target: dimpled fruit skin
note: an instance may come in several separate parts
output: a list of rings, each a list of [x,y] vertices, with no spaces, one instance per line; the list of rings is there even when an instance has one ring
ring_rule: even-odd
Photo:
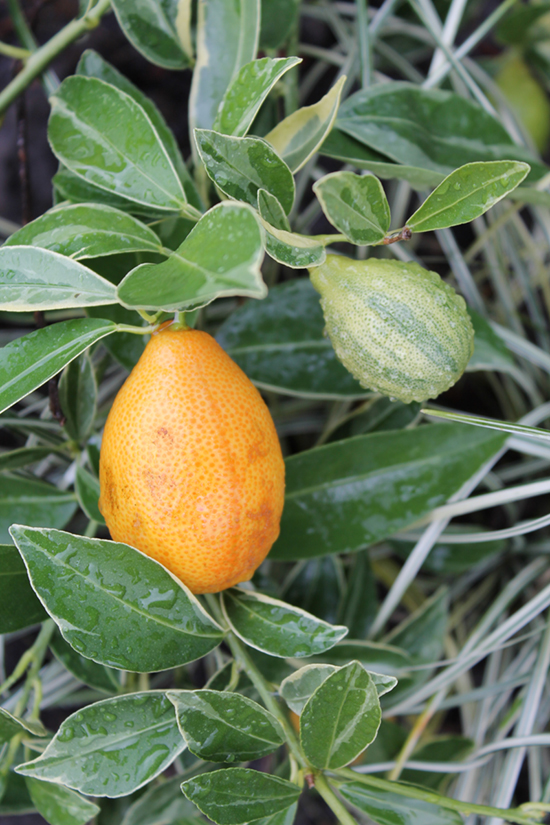
[[[237,365],[208,333],[188,329],[173,330],[169,327],[153,335],[139,361],[117,395],[105,425],[100,458],[100,508],[113,539],[135,547],[164,565],[195,594],[216,592],[249,579],[266,556],[278,535],[284,496],[284,462],[272,418],[258,391]]]
[[[473,352],[474,330],[463,299],[435,273],[424,269],[417,264],[373,259],[357,261],[341,256],[329,255],[324,264],[309,271],[312,283],[320,294],[328,334],[338,358],[362,386],[407,403],[434,398],[452,386],[463,373]]]

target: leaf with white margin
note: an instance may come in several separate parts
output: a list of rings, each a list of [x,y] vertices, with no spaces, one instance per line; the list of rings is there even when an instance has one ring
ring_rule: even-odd
[[[301,658],[322,653],[336,645],[347,633],[347,628],[327,623],[301,609],[263,594],[238,588],[232,588],[222,593],[222,607],[232,630],[247,644],[270,655],[285,658]]]
[[[32,586],[47,611],[58,625],[65,640],[80,654],[102,664],[135,672],[151,672],[169,669],[196,660],[217,647],[223,638],[224,632],[202,607],[197,598],[174,576],[156,561],[130,546],[101,539],[86,538],[58,530],[12,525],[10,533],[25,562]]]
[[[265,57],[260,59],[249,62],[242,67],[226,91],[221,102],[212,128],[218,132],[239,137],[245,136],[262,104],[273,87],[282,76],[290,69],[303,61],[299,57],[278,58]]]
[[[287,117],[265,136],[265,140],[272,145],[277,152],[285,161],[293,172],[298,171],[319,148],[330,131],[336,118],[343,87],[347,77],[342,76],[327,94],[317,103],[307,107],[302,107]]]
[[[115,286],[80,263],[48,249],[26,246],[3,246],[0,250],[0,309],[16,312],[73,308],[113,304],[117,302]]]
[[[244,204],[225,202],[215,206],[206,213],[168,260],[160,264],[142,264],[130,272],[119,285],[117,292],[120,302],[130,308],[172,311],[194,309],[205,306],[216,298],[237,295],[258,298],[266,297],[267,290],[261,275],[260,267],[263,257],[263,230],[254,209]]]
[[[106,699],[84,707],[66,718],[44,752],[35,760],[19,765],[16,769],[17,773],[50,782],[60,783],[89,795],[115,797],[126,796],[149,782],[165,770],[186,747],[178,728],[173,707],[162,690],[153,690]]]
[[[103,204],[87,203],[57,206],[23,227],[6,240],[4,247],[18,245],[28,245],[53,251],[76,260],[136,251],[162,252],[162,246],[158,236],[146,225],[134,217],[118,209]]]

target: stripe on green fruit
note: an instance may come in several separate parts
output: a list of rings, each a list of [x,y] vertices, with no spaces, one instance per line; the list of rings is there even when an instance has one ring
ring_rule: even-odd
[[[311,281],[320,294],[327,330],[337,356],[362,386],[408,403],[436,397],[454,384],[462,374],[473,352],[473,328],[463,299],[435,273],[424,269],[417,264],[374,259],[356,261],[342,256],[330,255],[324,264],[310,271]]]

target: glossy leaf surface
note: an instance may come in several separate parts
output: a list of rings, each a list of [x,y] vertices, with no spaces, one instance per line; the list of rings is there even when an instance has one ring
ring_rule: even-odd
[[[377,178],[371,175],[357,175],[351,172],[336,172],[325,176],[314,184],[313,189],[328,220],[354,244],[367,245],[378,243],[382,241],[389,229],[391,219],[389,205],[383,188]]]
[[[0,249],[0,309],[18,312],[91,306],[116,303],[116,288],[111,283],[83,265],[54,251],[31,246],[5,246]]]
[[[120,671],[104,666],[82,656],[65,641],[59,632],[55,633],[50,643],[50,648],[54,655],[75,678],[87,685],[106,694],[113,694],[121,691],[121,675]]]
[[[31,587],[24,563],[15,547],[11,545],[0,545],[0,633],[9,633],[42,621],[48,617]]]
[[[393,82],[389,84],[379,84],[351,95],[341,107],[336,124],[337,128],[374,150],[398,163],[430,170],[446,175],[463,165],[471,162],[507,159],[531,160],[529,154],[513,142],[505,128],[478,104],[452,92],[435,89],[423,89],[407,82]]]
[[[49,447],[24,447],[13,450],[0,453],[0,472],[10,471],[31,465],[42,460],[51,454],[54,450]]]
[[[260,593],[234,588],[223,592],[223,608],[234,632],[245,642],[255,648],[271,655],[283,658],[301,658],[321,653],[331,648],[347,634],[347,628],[329,624],[300,609]]]
[[[303,667],[285,679],[280,683],[279,693],[291,710],[300,715],[306,703],[317,688],[333,673],[338,670],[337,666],[329,664],[311,664]]]
[[[25,561],[33,587],[50,615],[54,618],[67,642],[86,657],[107,665],[133,671],[148,672],[167,669],[199,658],[217,646],[223,637],[223,632],[205,612],[196,598],[157,562],[126,545],[104,540],[83,538],[55,530],[35,529],[15,525],[10,532]]]
[[[6,409],[47,381],[78,355],[94,343],[115,331],[115,325],[108,321],[96,319],[78,319],[71,321],[64,321],[35,331],[11,342],[0,349],[0,412]]]
[[[133,98],[115,87],[96,78],[73,75],[64,81],[51,99],[52,107],[48,134],[52,150],[59,160],[72,171],[94,185],[139,204],[165,211],[178,212],[185,206],[186,196],[172,162],[156,130],[147,114]]]
[[[181,181],[189,203],[202,212],[202,205],[194,184],[180,151],[174,134],[167,124],[163,116],[152,100],[122,74],[96,52],[87,49],[82,55],[77,66],[76,73],[90,77],[95,77],[117,87],[135,100],[145,112],[151,121],[171,160]],[[183,4],[187,0],[181,0]]]
[[[287,214],[293,206],[295,188],[293,175],[286,164],[264,139],[252,137],[232,137],[210,130],[196,129],[194,134],[200,157],[210,178],[222,192],[230,198],[256,206],[258,191],[264,189],[278,199]]]
[[[195,691],[168,691],[167,696],[174,705],[180,730],[190,751],[205,761],[218,762],[251,761],[273,752],[285,741],[284,732],[275,717],[255,702],[239,694],[213,690],[199,690]]]
[[[458,812],[448,810],[432,803],[383,790],[368,787],[358,782],[341,785],[338,790],[346,800],[380,825],[462,825],[463,820]]]
[[[528,164],[514,161],[492,161],[466,164],[453,172],[431,193],[421,206],[406,222],[413,231],[422,232],[440,229],[472,221],[483,214],[522,182],[529,172],[530,168]]]
[[[26,478],[8,474],[3,474],[0,478],[0,542],[9,542],[9,527],[16,520],[24,518],[33,526],[48,523],[55,527],[64,527],[69,521],[76,509],[76,502],[74,494],[69,491],[60,490],[52,484],[33,478]]]
[[[295,803],[300,795],[300,789],[297,785],[269,774],[243,768],[231,768],[223,770],[214,771],[197,776],[182,784],[182,791],[202,812],[218,825],[241,825],[283,811]]]
[[[40,722],[35,722],[18,718],[10,713],[6,709],[0,707],[0,745],[2,745],[10,740],[14,735],[19,733],[28,734],[41,737],[46,735],[46,730]]]
[[[278,124],[265,138],[288,165],[293,172],[298,171],[317,150],[320,146],[332,127],[337,113],[345,77],[341,77],[328,93],[323,98],[313,105],[301,108],[291,114]]]
[[[270,225],[270,227],[289,232],[291,231],[289,220],[282,206],[275,196],[263,189],[259,189],[257,198],[258,200],[257,205],[260,215],[264,222]]]
[[[324,320],[318,295],[308,278],[284,282],[270,289],[268,297],[260,303],[249,302],[236,310],[217,332],[217,340],[257,386],[291,395],[326,398],[362,398],[368,394],[337,359],[329,340],[323,336]]]
[[[77,442],[86,439],[91,430],[95,416],[97,403],[97,384],[94,371],[89,354],[85,352],[69,363],[63,372],[58,386],[61,408],[66,420],[64,426],[69,437]]]
[[[376,688],[369,674],[358,661],[351,663],[329,675],[313,694],[304,706],[300,720],[300,738],[303,750],[309,762],[318,769],[337,769],[353,761],[375,738],[381,721],[381,710]]]
[[[178,34],[178,14],[182,8],[190,16],[190,3],[181,2],[181,0],[142,0],[113,0],[112,5],[120,27],[133,46],[151,62],[166,69],[183,69],[190,64],[191,54],[185,52]]]
[[[51,782],[59,782],[89,795],[116,797],[126,795],[147,783],[165,769],[185,747],[178,729],[173,707],[162,691],[150,691],[101,700],[74,713],[63,722],[55,736],[41,756],[18,767],[18,773]]]
[[[155,233],[140,221],[124,212],[106,205],[88,204],[60,206],[48,211],[10,236],[3,246],[28,245],[44,248],[76,260],[132,251],[146,251],[159,252],[161,245]]]
[[[191,130],[196,127],[209,129],[213,126],[220,105],[228,88],[242,67],[256,57],[258,42],[260,19],[260,0],[235,0],[229,3],[224,0],[201,0],[198,5],[197,36],[197,55],[191,89],[189,104],[189,115]]]
[[[80,465],[77,469],[75,483],[75,490],[80,506],[89,519],[101,524],[105,524],[105,521],[99,509],[98,504],[100,493],[100,488],[98,479]]]
[[[223,134],[239,137],[246,135],[263,102],[277,81],[290,69],[300,63],[301,59],[297,57],[275,58],[264,57],[260,59],[251,61],[243,66],[235,77],[221,100],[213,126],[214,130]]]
[[[100,812],[100,808],[74,791],[57,784],[42,781],[28,776],[26,782],[30,796],[39,814],[51,825],[84,825]]]
[[[277,261],[290,268],[299,269],[321,265],[326,260],[326,254],[324,246],[313,239],[294,233],[272,227],[264,221],[262,221],[265,230],[266,246],[267,253]]]
[[[161,264],[144,264],[131,271],[121,283],[117,291],[119,299],[126,307],[170,311],[202,307],[221,296],[242,295],[259,298],[264,297],[267,291],[261,276],[260,267],[263,256],[262,232],[255,214],[249,207],[236,204],[222,203],[212,208],[199,222],[172,256]]]
[[[383,432],[357,437],[311,450],[287,459],[286,498],[281,525],[281,533],[271,552],[272,558],[293,559],[357,550],[399,531],[444,502],[465,483],[489,457],[499,449],[504,440],[503,436],[480,438],[472,437],[473,428],[457,426],[451,429],[422,427],[412,430]]]
[[[390,158],[371,149],[334,126],[319,150],[320,154],[348,163],[360,169],[368,170],[379,178],[391,180],[395,179],[407,181],[413,189],[422,191],[437,186],[444,177],[443,173],[420,167],[392,162]]]

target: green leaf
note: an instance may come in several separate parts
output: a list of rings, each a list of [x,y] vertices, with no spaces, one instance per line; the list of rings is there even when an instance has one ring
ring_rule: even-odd
[[[16,734],[21,733],[33,736],[42,737],[46,735],[46,730],[40,722],[21,719],[13,715],[3,708],[0,707],[0,745],[2,745],[10,740]]]
[[[184,44],[178,36],[178,19],[181,14],[190,15],[190,2],[176,0],[113,0],[112,5],[120,27],[133,46],[151,62],[166,69],[183,69],[190,65],[191,59],[190,49],[184,50]]]
[[[37,529],[14,525],[10,532],[25,561],[33,587],[49,613],[58,625],[65,640],[81,654],[102,664],[132,671],[148,672],[168,669],[199,658],[216,647],[223,638],[223,632],[203,609],[197,599],[160,564],[127,545],[104,540],[84,538],[55,530]]]
[[[11,545],[0,545],[0,634],[9,633],[42,621],[47,617],[29,582],[25,565],[15,547]]]
[[[364,412],[359,412],[334,430],[329,439],[331,442],[341,440],[345,438],[370,432],[403,429],[412,425],[418,419],[421,406],[420,402],[412,402],[408,404],[382,396],[369,402]]]
[[[275,58],[265,57],[245,64],[234,78],[231,84],[227,89],[220,103],[213,127],[215,131],[227,135],[242,137],[246,135],[262,104],[273,87],[282,76],[291,68],[302,62],[299,57]]]
[[[51,455],[54,451],[51,447],[25,447],[0,453],[0,472],[4,472],[22,468],[38,462]]]
[[[527,160],[539,175],[540,165],[527,151],[514,143],[504,127],[478,104],[455,93],[436,89],[424,89],[408,82],[391,82],[373,86],[351,95],[341,106],[336,124],[337,128],[374,150],[398,163],[430,170],[445,175],[470,162],[509,159]]]
[[[196,129],[194,134],[199,154],[210,178],[222,192],[231,198],[256,206],[258,191],[263,188],[278,199],[286,213],[290,212],[294,201],[295,189],[294,178],[289,168],[265,140],[254,137],[231,137],[214,131],[203,129]]]
[[[339,791],[345,799],[380,825],[446,825],[462,825],[463,821],[459,813],[451,811],[431,803],[383,790],[367,787],[359,782],[352,782],[339,786]]]
[[[395,179],[407,181],[413,189],[423,191],[438,185],[444,177],[442,173],[416,166],[411,166],[393,162],[382,154],[366,147],[366,146],[338,129],[334,126],[319,150],[320,154],[333,158],[371,172],[379,178],[391,180]]]
[[[31,798],[39,814],[51,825],[84,825],[100,812],[100,808],[74,791],[60,785],[42,781],[28,776],[26,783]]]
[[[314,239],[297,234],[274,228],[262,220],[265,231],[267,253],[275,260],[290,268],[299,269],[322,265],[326,259],[326,254],[324,246]]]
[[[13,521],[24,518],[33,526],[47,522],[56,527],[64,527],[72,517],[76,509],[76,501],[73,492],[60,490],[52,484],[35,479],[7,474],[0,475],[0,542],[4,543],[10,540],[9,528]]]
[[[347,627],[331,625],[318,619],[307,612],[265,595],[237,588],[225,590],[222,596],[222,603],[224,611],[233,631],[247,644],[270,655],[285,658],[301,658],[321,653],[330,649],[347,634]]]
[[[59,397],[61,408],[66,419],[64,426],[69,437],[77,442],[84,441],[91,431],[96,413],[97,401],[97,384],[93,367],[88,352],[84,352],[65,367],[59,382]]]
[[[270,816],[254,820],[254,825],[294,825],[296,819],[297,809],[297,802],[285,810]]]
[[[168,767],[185,746],[178,729],[173,707],[162,691],[152,690],[103,700],[78,710],[63,721],[55,736],[41,756],[17,767],[17,773],[51,782],[59,782],[89,795],[115,797],[127,795],[146,784]]]
[[[365,245],[376,244],[383,240],[389,229],[391,219],[389,205],[383,188],[378,179],[372,175],[357,175],[351,172],[334,172],[320,179],[314,184],[313,189],[318,198],[324,213],[329,221],[354,244]]]
[[[302,107],[288,116],[266,135],[266,139],[294,172],[298,171],[318,149],[331,129],[337,113],[342,91],[346,78],[342,76],[328,93],[315,104],[307,107]]]
[[[147,335],[142,335],[124,332],[116,332],[103,340],[103,345],[114,358],[129,372],[134,368],[142,354],[147,342]],[[117,303],[106,307],[93,307],[86,310],[88,316],[96,318],[104,318],[116,324],[129,324],[138,327],[142,322],[134,311],[129,310]]]
[[[90,77],[95,77],[117,87],[135,100],[147,114],[166,150],[182,183],[188,202],[201,212],[203,207],[193,181],[182,156],[173,132],[168,126],[164,118],[152,100],[109,63],[93,50],[87,50],[82,54],[75,73]],[[184,6],[188,0],[180,0]]]
[[[475,744],[471,739],[461,736],[441,736],[426,742],[414,752],[412,757],[415,761],[454,762],[464,759],[474,750]],[[409,769],[405,769],[401,775],[401,781],[426,787],[437,791],[445,784],[447,779],[454,778],[455,774],[447,774],[443,772],[432,772]]]
[[[360,551],[352,557],[347,574],[347,587],[344,599],[344,608],[341,620],[349,628],[349,637],[357,639],[366,638],[377,613],[378,608],[377,591],[377,586],[368,551]]]
[[[337,557],[326,556],[321,558],[304,561],[294,566],[284,583],[280,596],[286,601],[330,623],[335,623],[338,619],[345,586],[341,562]]]
[[[328,676],[315,691],[305,705],[300,718],[300,741],[306,757],[312,766],[322,769],[337,769],[349,764],[375,739],[381,720],[381,710],[376,688],[371,677],[359,662],[353,662]]]
[[[261,7],[260,49],[277,49],[285,42],[296,24],[299,7],[299,0],[262,0]]]
[[[98,504],[100,493],[100,488],[98,479],[82,467],[78,466],[76,471],[75,490],[80,506],[89,519],[101,524],[105,524],[105,521],[99,509]]]
[[[111,694],[121,691],[121,672],[99,664],[82,656],[68,644],[64,640],[60,633],[56,632],[50,643],[50,648],[54,655],[75,678],[89,686],[104,693]]]
[[[289,232],[291,231],[289,220],[282,206],[275,196],[263,189],[259,189],[257,197],[257,204],[260,215],[264,222],[264,228],[266,223],[270,225],[268,228],[282,230]]]
[[[397,675],[401,682],[401,676],[413,665],[413,659],[403,650],[397,647],[381,643],[370,642],[361,640],[347,640],[338,644],[328,653],[315,657],[317,662],[327,662],[340,666],[347,664],[351,660],[358,660],[370,673],[374,680],[375,674]]]
[[[510,44],[520,44],[527,38],[530,27],[541,17],[550,11],[550,3],[546,2],[540,2],[536,4],[513,6],[499,23],[496,32],[498,39]]]
[[[59,309],[116,303],[116,290],[112,284],[81,264],[54,251],[32,246],[3,246],[0,250],[0,309],[14,312]]]
[[[3,246],[28,245],[53,251],[76,260],[132,251],[145,251],[160,252],[161,245],[155,233],[139,220],[119,210],[106,205],[88,204],[58,206],[48,211],[10,236]]]
[[[363,398],[368,394],[337,359],[329,340],[323,336],[324,320],[318,296],[309,279],[300,279],[285,282],[270,289],[268,297],[260,303],[249,302],[235,311],[219,329],[216,337],[218,341],[254,383],[263,388],[288,394],[314,398],[353,399]]]
[[[431,231],[470,222],[484,213],[519,185],[530,171],[529,164],[511,161],[472,162],[464,165],[447,176],[444,180],[428,197],[421,206],[406,222],[407,226],[415,232]]]
[[[47,381],[78,355],[94,343],[115,331],[115,325],[107,321],[90,319],[78,319],[70,321],[64,321],[35,331],[11,342],[0,349],[0,412],[11,406]]]
[[[3,795],[0,801],[0,815],[18,815],[28,813],[35,813],[35,808],[28,791],[24,777],[18,775],[12,771],[9,771],[1,787]]]
[[[506,436],[472,438],[472,433],[477,429],[458,426],[447,429],[436,425],[430,428],[421,427],[414,430],[381,432],[349,439],[313,449],[286,459],[286,500],[282,518],[280,535],[271,552],[271,557],[285,560],[313,557],[329,553],[355,551],[401,530],[446,501],[501,447]]]
[[[197,39],[197,57],[192,82],[189,103],[189,115],[191,131],[196,127],[209,129],[213,126],[220,105],[228,88],[236,77],[241,68],[255,58],[257,50],[260,21],[260,0],[235,0],[229,4],[226,0],[210,0],[198,4]]]
[[[171,690],[166,694],[175,707],[179,728],[190,751],[205,761],[218,762],[252,761],[273,752],[285,742],[285,735],[277,719],[257,703],[236,693],[227,693],[215,690],[179,691]]]
[[[269,774],[243,768],[231,768],[202,774],[183,783],[181,787],[186,797],[217,825],[240,825],[285,810],[297,801],[301,791],[297,785]]]
[[[96,78],[80,76],[66,78],[50,100],[52,107],[48,135],[53,152],[66,167],[95,186],[144,206],[164,211],[179,212],[185,209],[186,197],[173,163],[148,115],[132,97],[113,86]]]
[[[189,802],[181,793],[181,776],[175,776],[148,790],[128,808],[120,825],[200,825],[204,825],[204,821],[200,819],[196,807]]]
[[[493,330],[488,321],[472,309],[468,308],[475,334],[474,343],[474,352],[466,369],[468,371],[492,370],[496,371],[515,372],[517,368],[512,354],[503,341]]]
[[[298,715],[300,715],[306,703],[317,688],[333,673],[338,670],[337,666],[329,664],[310,664],[301,668],[282,681],[279,688],[279,695],[283,698],[290,709]]]
[[[240,204],[222,203],[214,207],[202,218],[177,250],[167,261],[160,264],[143,264],[131,271],[123,280],[117,290],[119,300],[127,307],[134,308],[171,311],[202,307],[221,296],[242,295],[259,298],[264,297],[267,292],[260,270],[263,254],[262,232],[256,214],[248,207]]]
[[[94,201],[96,205],[101,204],[116,208],[120,211],[129,212],[142,215],[148,218],[158,218],[167,214],[163,211],[152,207],[143,206],[119,196],[107,190],[98,187],[59,164],[59,170],[54,176],[52,180],[56,197],[56,203],[67,202],[77,205]]]

